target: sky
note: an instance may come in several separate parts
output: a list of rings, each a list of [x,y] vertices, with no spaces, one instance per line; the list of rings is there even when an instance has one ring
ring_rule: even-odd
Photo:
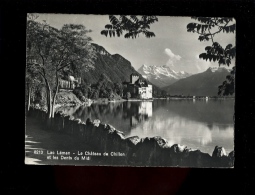
[[[188,32],[186,27],[189,22],[197,22],[189,17],[158,16],[158,22],[151,24],[150,30],[155,33],[156,36],[151,38],[146,38],[142,35],[135,39],[127,39],[123,37],[106,37],[100,33],[103,30],[105,25],[110,23],[108,15],[90,15],[68,14],[37,14],[38,16],[37,21],[42,22],[44,19],[50,25],[59,29],[65,24],[83,24],[88,29],[92,30],[92,32],[87,34],[92,38],[93,42],[104,47],[110,54],[114,54],[118,53],[131,62],[132,66],[137,70],[144,64],[149,65],[157,65],[155,66],[166,65],[176,71],[184,71],[193,74],[205,71],[208,68],[218,66],[216,62],[209,62],[198,58],[199,54],[205,52],[204,48],[207,46],[211,46],[212,42],[200,42],[198,39],[198,34],[194,33]],[[224,47],[228,44],[236,45],[235,42],[235,34],[231,33],[231,34],[222,33],[215,36],[213,40],[220,43]],[[235,62],[232,59],[232,66]]]

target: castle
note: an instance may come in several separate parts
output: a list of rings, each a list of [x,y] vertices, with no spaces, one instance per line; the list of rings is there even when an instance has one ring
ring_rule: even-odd
[[[126,92],[129,92],[131,94],[131,98],[147,99],[151,99],[152,97],[152,85],[149,84],[145,81],[141,79],[140,78],[138,74],[132,73],[130,76],[130,82],[125,82],[122,84],[126,85]]]

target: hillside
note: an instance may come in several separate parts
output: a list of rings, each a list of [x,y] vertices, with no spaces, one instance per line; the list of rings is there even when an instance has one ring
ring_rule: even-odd
[[[133,67],[130,62],[122,56],[118,54],[114,54],[112,55],[104,48],[94,43],[91,45],[93,45],[95,49],[97,54],[97,58],[95,62],[95,69],[87,72],[83,73],[83,78],[85,82],[90,83],[92,84],[97,82],[100,77],[101,73],[106,75],[110,78],[113,83],[117,82],[121,83],[125,81],[130,81],[130,75],[133,73],[139,74],[142,79],[142,75],[137,72]],[[154,92],[161,92],[162,90],[157,87],[154,84]]]
[[[136,73],[136,71],[132,66],[130,62],[123,57],[118,54],[111,55],[110,53],[106,51],[103,47],[93,43],[92,45],[94,46],[97,52],[97,58],[95,64],[95,69],[88,72],[84,73],[84,78],[87,82],[92,83],[96,83],[98,80],[101,74],[104,73],[111,78],[112,82],[118,82],[129,81],[129,75],[133,73]]]
[[[218,86],[222,84],[229,72],[230,71],[225,68],[208,68],[206,71],[201,73],[197,74],[191,76],[180,80],[164,88],[170,95],[189,95],[194,96],[192,95],[199,96],[217,96],[218,90]]]

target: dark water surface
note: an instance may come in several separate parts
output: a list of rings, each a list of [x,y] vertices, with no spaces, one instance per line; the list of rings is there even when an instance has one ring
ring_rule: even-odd
[[[180,100],[155,100],[151,102],[119,102],[103,104],[93,104],[88,107],[83,106],[79,107],[71,107],[59,108],[67,114],[74,116],[75,118],[79,118],[85,122],[87,118],[96,119],[100,119],[102,123],[110,124],[119,130],[124,132],[127,137],[136,135],[142,138],[149,137],[160,136],[168,140],[171,145],[176,143],[187,146],[190,148],[199,149],[203,152],[206,152],[212,155],[213,150],[216,145],[224,147],[228,153],[234,149],[234,122],[233,118],[234,114],[234,100]]]

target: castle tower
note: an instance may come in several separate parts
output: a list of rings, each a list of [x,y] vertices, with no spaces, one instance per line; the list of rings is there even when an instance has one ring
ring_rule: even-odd
[[[130,76],[130,80],[131,84],[133,84],[139,79],[139,75],[134,73],[133,72]]]

